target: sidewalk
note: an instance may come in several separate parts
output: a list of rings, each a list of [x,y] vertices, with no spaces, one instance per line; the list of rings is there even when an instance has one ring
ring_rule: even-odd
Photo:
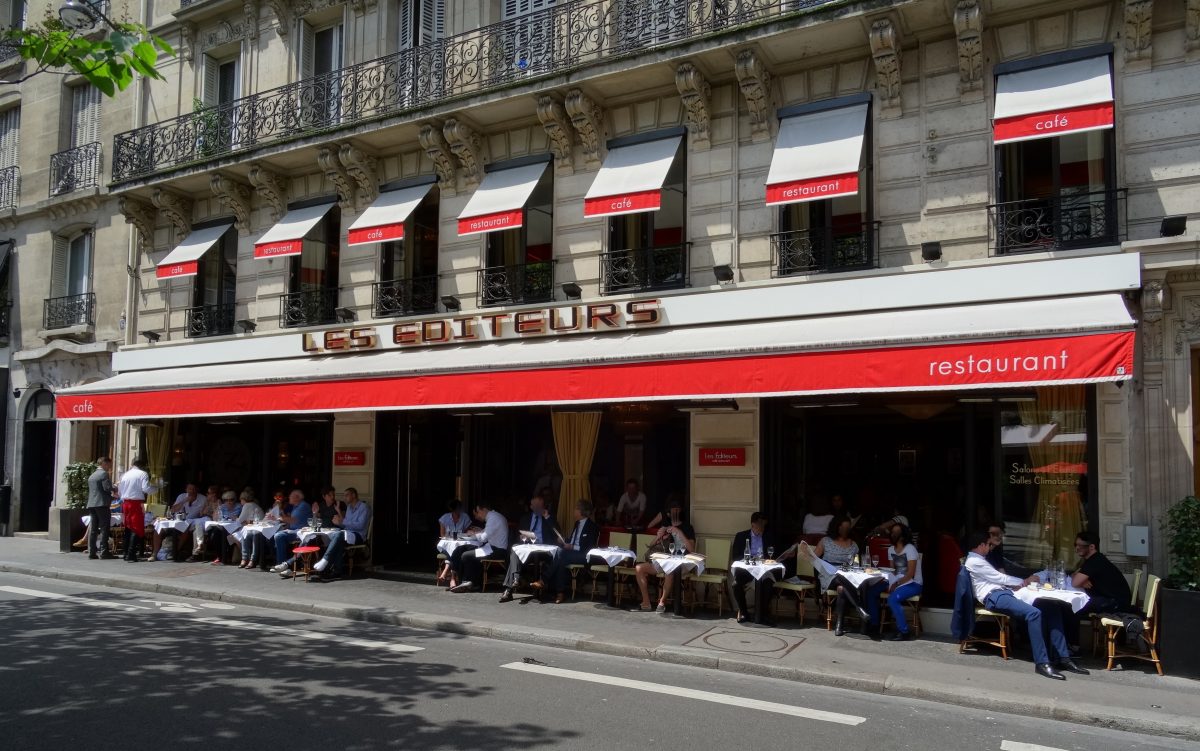
[[[1128,661],[1124,670],[1103,671],[1103,661],[1080,660],[1093,673],[1058,682],[1036,676],[1026,654],[1006,662],[991,650],[959,656],[957,643],[929,638],[904,643],[874,642],[858,636],[835,637],[812,619],[811,606],[805,626],[782,614],[775,629],[739,626],[729,617],[718,619],[714,612],[698,610],[694,619],[611,610],[586,598],[591,585],[580,587],[580,601],[561,605],[496,601],[500,591],[454,596],[432,585],[360,578],[323,584],[285,581],[273,574],[200,564],[142,563],[132,566],[120,560],[91,561],[82,553],[60,554],[53,543],[39,539],[1,538],[0,571],[232,603],[437,630],[475,636],[697,666],[1144,733],[1200,740],[1200,687],[1194,681],[1170,676],[1158,677],[1150,664]]]

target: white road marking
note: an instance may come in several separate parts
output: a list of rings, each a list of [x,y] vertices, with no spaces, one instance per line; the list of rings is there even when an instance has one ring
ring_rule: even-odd
[[[404,653],[423,651],[423,647],[356,638],[354,637],[344,638],[336,634],[269,625],[245,621],[217,618],[199,617],[190,619],[195,622],[222,627],[254,631],[260,633],[281,634],[306,639],[325,641],[333,641],[342,646],[350,646]]]
[[[1063,749],[1035,744],[1007,740],[1003,740],[1000,747],[1001,751],[1066,751]]]
[[[665,685],[617,677],[518,662],[501,665],[502,668],[611,686],[620,687],[710,702],[726,706],[734,706],[847,725],[856,726],[865,722],[866,718],[728,695],[682,687]]]
[[[100,600],[77,596],[9,586],[0,586],[0,591],[31,597],[72,603],[95,607],[118,610],[125,612],[150,609],[138,605],[134,605],[123,602]]]

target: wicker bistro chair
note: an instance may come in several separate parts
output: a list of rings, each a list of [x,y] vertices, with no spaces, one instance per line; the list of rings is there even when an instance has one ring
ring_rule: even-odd
[[[798,623],[803,624],[805,615],[805,602],[810,593],[815,597],[817,588],[815,571],[811,562],[798,556],[796,562],[796,575],[805,581],[794,583],[783,581],[777,582],[772,586],[776,591],[793,593],[796,597]],[[775,598],[777,603],[782,598]]]
[[[1161,581],[1159,577],[1150,574],[1147,578],[1147,592],[1145,602],[1145,617],[1142,621],[1145,640],[1149,646],[1149,655],[1144,654],[1136,647],[1121,647],[1117,645],[1117,638],[1121,631],[1125,630],[1125,622],[1121,619],[1105,617],[1100,618],[1100,625],[1106,630],[1107,656],[1108,660],[1106,670],[1112,670],[1115,660],[1126,658],[1140,659],[1153,663],[1159,676],[1164,675],[1164,668],[1157,652],[1159,613],[1157,602]]]
[[[1098,613],[1091,613],[1089,615],[1092,632],[1092,638],[1093,648],[1092,652],[1094,657],[1098,655],[1100,646],[1101,638],[1100,638],[1103,628],[1100,623],[1102,614]],[[1127,573],[1124,574],[1130,585],[1131,593],[1131,599],[1130,604],[1136,611],[1138,604],[1138,599],[1141,581],[1143,574],[1142,569],[1137,569],[1132,575]]]
[[[636,564],[645,560],[647,550],[652,544],[655,538],[651,535],[645,534],[639,534],[636,540],[636,561],[631,566],[619,566],[614,569],[617,590],[616,595],[616,605],[620,605],[622,594],[627,588],[636,587]],[[617,533],[611,533],[610,541],[617,537]],[[616,545],[618,543],[610,542],[610,544]]]
[[[963,654],[969,645],[982,644],[999,648],[1003,659],[1009,659],[1008,651],[1011,644],[1011,625],[1009,616],[989,610],[980,605],[976,607],[975,611],[977,626],[979,620],[983,618],[989,618],[994,620],[998,627],[998,635],[995,640],[985,637],[978,637],[973,633],[959,643],[959,653]]]
[[[914,635],[919,637],[922,631],[922,627],[920,615],[920,607],[921,595],[918,594],[906,599],[903,604],[907,607],[911,609],[911,618],[913,631]],[[888,598],[886,590],[880,594],[881,603],[880,624],[881,630],[887,625],[890,614],[890,609],[886,607],[886,602]],[[923,553],[919,553],[917,565],[919,570],[923,563]]]
[[[591,586],[590,599],[595,600],[599,581],[607,576],[607,567],[597,562],[590,568]],[[629,549],[633,549],[633,534],[625,532],[612,532],[609,536],[608,546]],[[614,581],[618,583],[617,572],[621,567],[615,567],[614,572]],[[614,585],[618,587],[619,592],[619,583]]]
[[[698,539],[698,546],[705,559],[705,570],[703,574],[687,576],[684,577],[683,583],[702,584],[704,588],[704,594],[701,603],[706,606],[716,605],[718,612],[718,618],[722,616],[729,580],[730,558],[730,540],[723,538],[706,538]],[[693,613],[697,603],[694,594],[688,612]],[[711,602],[709,598],[710,588],[716,586],[716,592]],[[684,586],[684,590],[689,588]]]

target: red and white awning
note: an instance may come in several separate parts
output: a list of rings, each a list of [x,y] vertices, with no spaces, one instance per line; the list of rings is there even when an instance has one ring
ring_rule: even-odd
[[[75,420],[280,413],[572,404],[622,401],[877,392],[906,392],[1124,381],[1133,376],[1134,324],[1119,293],[920,309],[539,339],[507,339],[481,343],[298,358],[279,368],[248,362],[126,372],[103,381],[60,391],[56,396],[57,416]]]
[[[584,213],[585,217],[600,217],[622,214],[655,211],[660,208],[662,189],[682,141],[679,136],[611,148],[585,196]]]
[[[163,279],[191,276],[198,274],[198,261],[212,246],[218,242],[234,224],[228,223],[196,230],[188,234],[184,240],[164,257],[156,266],[156,278]]]
[[[488,172],[460,214],[458,221],[458,234],[462,236],[506,230],[523,226],[525,206],[547,168],[548,162],[531,164]]]
[[[348,230],[348,245],[352,246],[378,243],[403,239],[405,223],[410,215],[427,195],[432,186],[431,183],[381,193],[378,197],[351,225]]]
[[[330,202],[291,210],[256,242],[254,248],[255,259],[297,255],[302,252],[304,238],[325,216],[335,203]]]
[[[775,149],[767,179],[766,204],[773,205],[812,201],[858,194],[859,180],[868,107],[866,103],[787,117],[781,121]]]
[[[1110,58],[1105,55],[1096,57],[1000,75],[997,80],[994,119],[994,142],[999,144],[1050,137],[1069,133],[1112,128],[1114,123],[1114,108]]]

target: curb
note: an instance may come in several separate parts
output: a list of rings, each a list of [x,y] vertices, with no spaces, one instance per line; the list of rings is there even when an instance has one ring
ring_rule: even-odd
[[[408,613],[333,602],[300,603],[229,592],[222,592],[58,570],[37,569],[17,564],[0,562],[0,572],[189,598],[232,603],[252,607],[441,632],[525,644],[710,669],[901,698],[917,700],[1183,740],[1200,741],[1200,719],[1063,700],[1040,701],[1021,694],[994,692],[966,687],[952,687],[890,674],[838,673],[807,667],[794,667],[763,663],[686,647],[665,645],[649,648],[601,640],[587,633],[548,630],[530,631],[512,624],[452,620],[434,614]]]

